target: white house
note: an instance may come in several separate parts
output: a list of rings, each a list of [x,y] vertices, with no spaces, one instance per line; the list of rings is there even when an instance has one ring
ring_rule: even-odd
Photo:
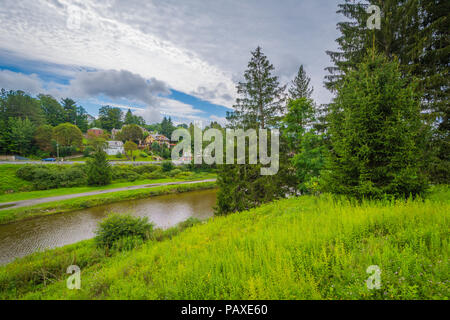
[[[124,149],[123,142],[121,141],[107,141],[108,145],[105,151],[108,155],[117,155],[118,153],[122,154],[126,151]]]

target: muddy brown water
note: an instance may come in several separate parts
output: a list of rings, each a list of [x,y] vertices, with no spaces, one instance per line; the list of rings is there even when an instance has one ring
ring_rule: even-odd
[[[99,222],[112,212],[121,213],[129,213],[135,216],[146,217],[155,224],[155,227],[164,229],[175,225],[191,217],[203,220],[213,216],[213,208],[216,203],[216,189],[160,196],[139,200],[128,201],[61,214],[46,216],[30,220],[21,221],[5,225],[0,225],[0,264],[6,264],[17,258],[25,256],[35,252],[66,245],[92,238]]]

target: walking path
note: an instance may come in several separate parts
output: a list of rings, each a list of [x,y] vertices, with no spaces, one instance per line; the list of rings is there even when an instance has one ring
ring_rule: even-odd
[[[70,199],[88,196],[97,195],[116,192],[123,191],[128,191],[142,189],[150,188],[160,186],[174,185],[191,184],[206,182],[215,182],[217,179],[204,179],[206,180],[188,181],[182,181],[150,184],[133,186],[124,187],[112,189],[94,191],[82,193],[73,194],[51,197],[41,198],[11,202],[3,203],[0,204],[0,211],[2,210],[11,209],[35,205],[45,203]]]

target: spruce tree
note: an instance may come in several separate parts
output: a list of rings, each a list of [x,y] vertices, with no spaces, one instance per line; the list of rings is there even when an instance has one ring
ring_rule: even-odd
[[[331,107],[330,122],[330,130],[332,149],[325,178],[327,189],[334,193],[354,196],[358,198],[382,198],[385,194],[399,197],[421,194],[426,190],[426,182],[420,171],[420,149],[421,133],[420,103],[414,84],[407,84],[400,71],[399,62],[392,62],[382,55],[368,57],[352,71],[346,75]]]
[[[284,102],[284,95],[285,87],[280,86],[279,81],[277,76],[273,75],[274,68],[262,51],[261,47],[257,47],[255,51],[251,52],[252,56],[248,64],[248,67],[244,74],[245,82],[239,82],[237,86],[237,92],[239,97],[233,107],[235,111],[227,113],[227,119],[233,127],[247,128],[262,128],[277,127],[282,115],[286,110]]]
[[[262,51],[259,47],[251,53],[251,58],[244,76],[245,81],[238,84],[237,89],[239,96],[234,107],[234,112],[228,114],[229,128],[238,129],[267,129],[280,127],[282,118],[286,110],[284,95],[285,88],[280,85],[277,77],[273,75],[274,68]],[[262,164],[249,164],[248,157],[246,156],[246,164],[225,164],[219,166],[217,183],[219,187],[216,212],[219,215],[248,209],[284,196],[288,193],[289,188],[288,177],[287,166],[286,152],[282,150],[284,144],[280,141],[280,168],[276,175],[262,176],[260,172]],[[250,145],[246,142],[246,155]]]
[[[289,98],[290,100],[294,100],[302,98],[305,98],[310,99],[313,92],[313,88],[311,87],[310,86],[310,81],[311,79],[307,76],[305,71],[304,70],[303,65],[301,65],[298,71],[297,75],[292,82],[290,87],[289,90]]]
[[[346,17],[347,21],[338,23],[337,27],[341,34],[337,40],[339,51],[327,51],[334,65],[325,69],[330,73],[325,78],[326,87],[335,92],[344,76],[360,63],[368,50],[381,52],[391,60],[398,59],[403,77],[410,80],[417,79],[418,83],[417,90],[422,92],[421,107],[423,121],[431,124],[435,129],[428,140],[428,145],[423,152],[423,157],[427,159],[427,168],[428,174],[434,182],[446,183],[450,182],[450,149],[449,98],[450,78],[448,64],[450,41],[448,34],[450,23],[448,16],[450,9],[450,2],[446,0],[364,0],[360,1],[346,0],[339,5],[338,12]],[[378,5],[381,10],[381,30],[369,30],[366,25],[370,14],[365,11],[369,5]]]
[[[93,155],[92,159],[89,159],[87,163],[87,169],[88,185],[97,186],[101,186],[110,184],[112,179],[112,170],[106,154],[101,147],[98,147]]]

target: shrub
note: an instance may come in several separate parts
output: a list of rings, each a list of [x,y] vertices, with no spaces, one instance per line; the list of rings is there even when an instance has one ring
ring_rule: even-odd
[[[144,177],[147,179],[161,179],[166,178],[166,175],[160,170],[145,174],[144,173]]]
[[[117,153],[115,157],[119,159],[123,158],[123,155],[121,153]]]
[[[16,173],[17,177],[32,183],[35,190],[44,190],[63,187],[72,187],[81,186],[86,184],[86,173],[83,165],[67,166],[45,165],[28,165],[19,169]]]
[[[174,169],[172,170],[167,174],[171,177],[173,177],[183,172],[179,169]]]
[[[132,238],[132,240],[121,240],[121,243],[116,244],[116,247],[129,247],[131,242],[135,244],[137,239],[141,239],[143,241],[147,240],[151,235],[153,230],[153,224],[148,222],[148,218],[146,217],[142,218],[129,215],[111,214],[99,224],[96,234],[95,240],[98,247],[111,249],[118,240],[125,238]]]
[[[83,152],[83,156],[86,157],[90,157],[91,153],[94,151],[93,147],[90,146],[86,146]]]
[[[172,162],[170,161],[164,161],[162,164],[162,169],[164,172],[168,172],[174,169],[174,166]]]
[[[139,154],[141,155],[140,156],[143,158],[147,158],[149,156],[145,153],[143,152]]]
[[[112,169],[112,176],[114,180],[133,181],[139,180],[140,176],[135,172],[134,172],[131,166],[114,166]]]
[[[133,167],[133,171],[134,171],[139,174],[151,173],[162,169],[158,166],[154,165],[142,165],[144,166],[139,166]]]

